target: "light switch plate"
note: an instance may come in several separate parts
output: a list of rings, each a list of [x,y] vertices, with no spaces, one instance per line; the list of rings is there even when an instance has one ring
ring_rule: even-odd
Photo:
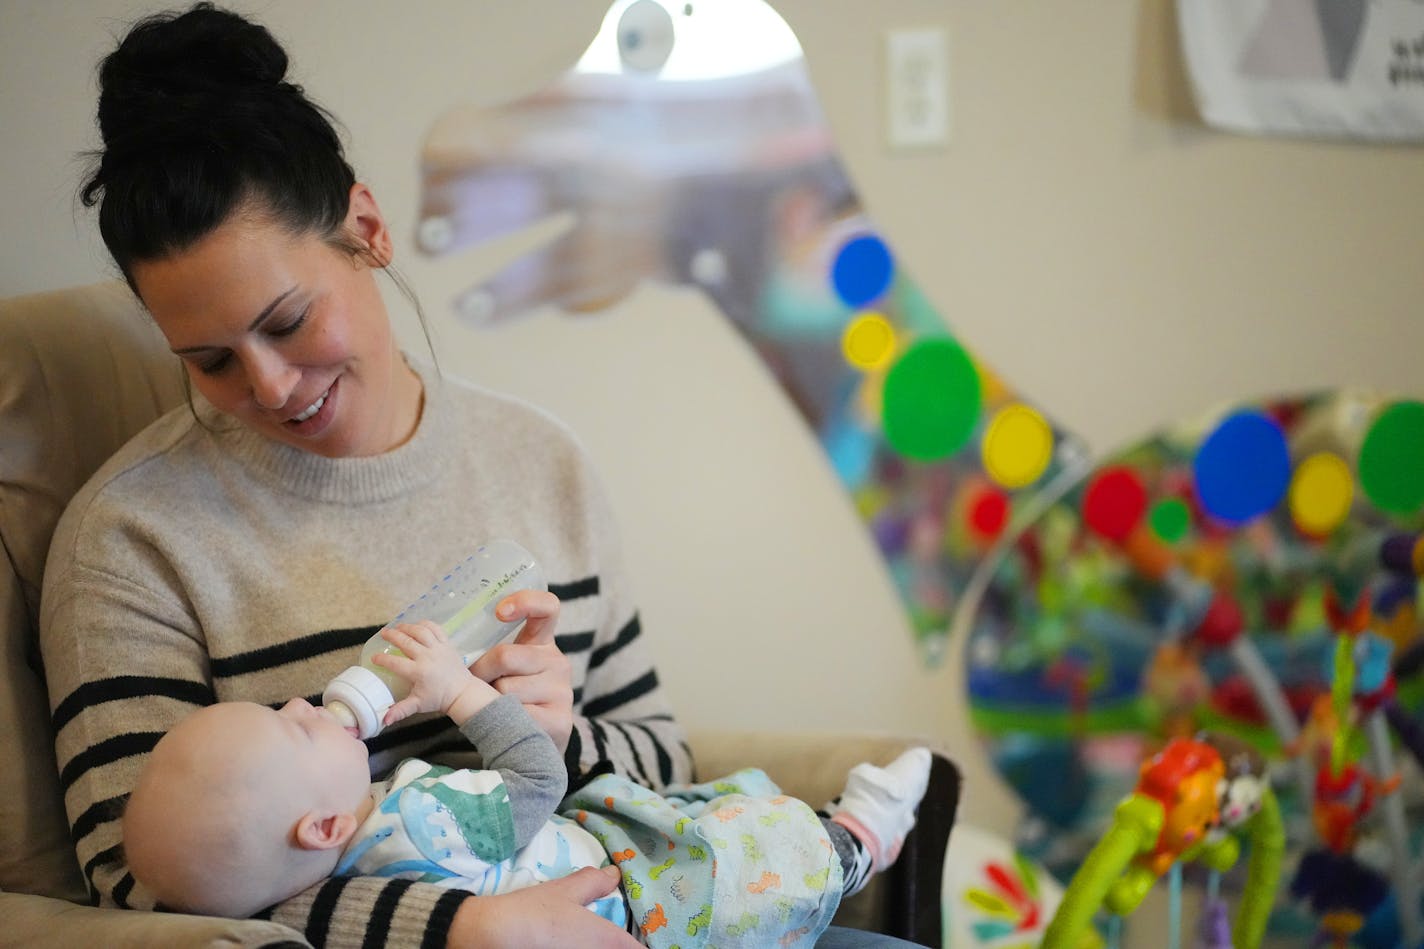
[[[950,109],[947,44],[944,30],[935,29],[892,29],[885,33],[886,99],[886,131],[888,143],[892,148],[905,149],[935,147],[947,144],[950,132]]]

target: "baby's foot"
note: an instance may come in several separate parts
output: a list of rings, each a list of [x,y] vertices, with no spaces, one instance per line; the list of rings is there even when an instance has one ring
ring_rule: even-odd
[[[879,872],[893,863],[898,856],[906,835],[915,824],[915,812],[926,790],[932,757],[928,748],[916,747],[905,752],[883,768],[866,763],[856,765],[849,773],[845,790],[826,810],[832,820],[842,825],[864,844],[872,859],[872,872]]]

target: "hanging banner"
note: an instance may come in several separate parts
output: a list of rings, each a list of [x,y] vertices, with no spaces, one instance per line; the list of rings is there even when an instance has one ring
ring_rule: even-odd
[[[1424,141],[1424,3],[1419,0],[1178,0],[1177,10],[1185,57],[1200,115],[1208,125],[1238,132],[1345,138],[1393,142]]]

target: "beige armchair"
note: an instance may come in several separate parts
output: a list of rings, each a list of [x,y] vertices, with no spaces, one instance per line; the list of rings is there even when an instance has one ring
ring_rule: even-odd
[[[0,752],[0,942],[30,946],[102,945],[107,947],[222,946],[309,946],[302,934],[272,922],[136,912],[94,907],[75,859],[58,785],[49,712],[35,641],[43,566],[55,523],[68,499],[98,465],[134,433],[184,398],[179,367],[126,287],[114,282],[0,301],[0,537],[9,570],[0,570],[0,639],[3,646],[0,704],[6,734]],[[940,946],[942,929],[939,899],[944,852],[958,801],[960,775],[947,758],[937,754],[920,821],[895,868],[841,908],[837,924],[886,932],[927,945]],[[858,760],[887,761],[909,743],[904,737],[835,734],[703,733],[690,736],[700,774],[711,775],[759,765],[792,794],[816,803],[840,789],[846,769]]]

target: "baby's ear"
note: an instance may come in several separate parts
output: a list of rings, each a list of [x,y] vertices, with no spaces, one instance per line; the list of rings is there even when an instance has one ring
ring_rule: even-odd
[[[298,820],[295,830],[296,843],[302,848],[309,850],[324,850],[343,847],[350,839],[356,830],[358,822],[353,814],[309,811]]]

